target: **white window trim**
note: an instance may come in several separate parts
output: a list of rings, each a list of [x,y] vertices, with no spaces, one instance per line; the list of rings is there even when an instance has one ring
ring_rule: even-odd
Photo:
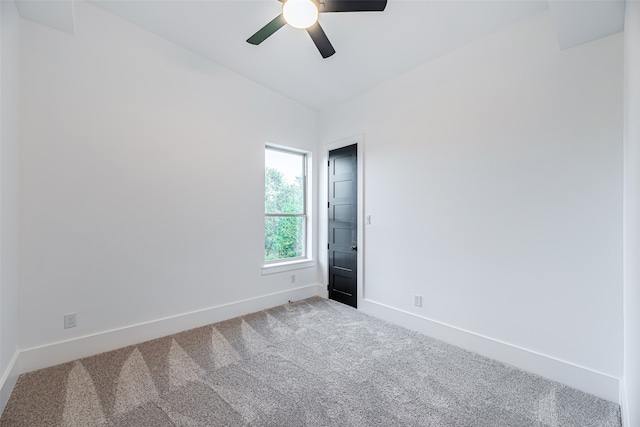
[[[299,258],[271,261],[267,262],[263,260],[262,275],[266,275],[301,269],[312,268],[316,267],[316,261],[313,257],[314,250],[313,245],[313,226],[314,220],[312,212],[313,212],[312,196],[313,182],[312,180],[313,164],[312,152],[278,144],[266,143],[265,149],[269,148],[279,150],[302,154],[306,155],[306,186],[305,190],[306,208],[306,249],[304,258]]]
[[[315,260],[306,258],[307,259],[300,259],[292,261],[285,261],[268,264],[263,265],[262,270],[262,275],[266,275],[273,274],[295,270],[310,268],[313,268],[317,265]]]

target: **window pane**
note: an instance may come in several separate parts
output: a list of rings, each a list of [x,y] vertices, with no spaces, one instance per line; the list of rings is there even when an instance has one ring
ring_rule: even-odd
[[[270,261],[291,258],[303,257],[305,254],[305,242],[304,238],[305,222],[305,217],[265,217],[265,261]]]
[[[275,150],[265,149],[265,213],[273,213],[304,214],[304,155],[295,153],[288,153]]]

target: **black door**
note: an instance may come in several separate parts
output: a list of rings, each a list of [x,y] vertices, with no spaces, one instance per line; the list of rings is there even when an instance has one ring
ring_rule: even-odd
[[[329,298],[357,308],[357,173],[357,144],[329,151],[329,201],[328,205],[329,213],[329,242],[328,246],[329,274]]]

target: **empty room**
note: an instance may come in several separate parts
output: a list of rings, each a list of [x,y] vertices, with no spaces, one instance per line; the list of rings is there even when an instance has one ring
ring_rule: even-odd
[[[640,426],[640,0],[1,0],[0,7],[0,426],[506,426]]]

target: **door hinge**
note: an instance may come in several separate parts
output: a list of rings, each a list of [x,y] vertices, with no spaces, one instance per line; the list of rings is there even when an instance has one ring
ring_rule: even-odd
[[[327,207],[330,208],[330,202],[328,202]]]
[[[330,159],[328,162],[328,167],[330,167]]]
[[[328,251],[330,249],[330,245],[328,242],[327,247]]]
[[[327,288],[328,292],[330,290],[330,286],[328,283]]]

